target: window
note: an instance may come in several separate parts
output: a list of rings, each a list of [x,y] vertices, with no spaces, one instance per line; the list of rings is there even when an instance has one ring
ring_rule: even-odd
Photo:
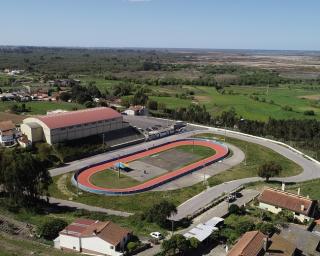
[[[114,246],[109,246],[111,247],[109,248],[113,250],[114,248]]]

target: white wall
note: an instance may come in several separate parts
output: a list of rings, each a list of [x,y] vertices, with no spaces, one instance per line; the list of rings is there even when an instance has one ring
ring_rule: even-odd
[[[80,246],[81,248],[80,242],[80,238],[71,236],[64,235],[60,234],[60,247],[67,248],[73,250],[80,251]]]
[[[119,254],[120,253],[115,251],[115,247],[111,244],[105,241],[98,237],[86,237],[81,239],[82,248],[85,249],[92,251],[94,251],[98,253],[103,254],[114,256],[118,256]]]

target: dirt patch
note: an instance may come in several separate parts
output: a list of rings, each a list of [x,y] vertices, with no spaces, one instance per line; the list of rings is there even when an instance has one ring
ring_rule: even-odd
[[[320,95],[319,94],[317,95],[308,95],[300,96],[298,97],[302,99],[315,100],[320,100]]]
[[[22,123],[22,119],[23,120],[29,116],[20,115],[4,112],[0,112],[0,121],[4,121],[11,120],[16,124],[18,124]]]
[[[200,96],[195,96],[195,99],[200,102],[203,103],[207,103],[211,101],[211,100],[210,96],[207,96],[204,95]]]

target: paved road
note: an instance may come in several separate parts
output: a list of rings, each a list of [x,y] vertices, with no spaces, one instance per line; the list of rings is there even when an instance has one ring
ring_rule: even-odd
[[[303,172],[298,175],[290,177],[284,178],[276,178],[272,179],[286,182],[299,182],[313,179],[320,178],[320,164],[316,163],[293,151],[288,148],[273,142],[264,140],[265,139],[252,137],[241,134],[237,134],[230,131],[226,131],[219,129],[212,128],[208,128],[205,132],[213,133],[219,135],[225,135],[234,138],[261,145],[269,148],[289,159],[301,166],[303,168]],[[252,182],[258,181],[263,179],[257,177],[253,177],[251,178],[241,179],[228,182],[212,187],[190,199],[183,203],[177,207],[177,214],[171,218],[176,221],[191,215],[199,209],[203,208],[211,202],[219,197],[224,193],[228,193],[242,185]],[[202,131],[196,132],[200,133],[204,131]]]
[[[226,182],[210,188],[206,190],[186,201],[177,207],[177,214],[171,217],[171,220],[177,221],[190,215],[209,204],[213,201],[218,198],[224,193],[228,193],[234,190],[244,184],[251,182],[262,180],[263,179],[256,177],[252,177],[254,178],[249,178],[237,180]]]
[[[199,126],[202,130],[186,132],[186,133],[175,135],[157,140],[130,147],[114,152],[110,152],[73,162],[64,167],[54,169],[50,170],[50,174],[54,176],[76,170],[87,165],[112,158],[121,155],[130,153],[138,150],[145,149],[151,146],[160,144],[178,139],[182,139],[193,135],[205,132],[211,132],[216,134],[234,138],[261,145],[269,148],[295,162],[303,168],[303,172],[296,176],[285,178],[280,178],[276,180],[291,182],[299,182],[313,179],[320,178],[320,164],[316,163],[293,151],[286,147],[273,142],[268,141],[261,138],[257,138],[241,134],[237,134],[230,131],[224,131],[224,130]],[[223,193],[228,193],[236,188],[249,182],[262,180],[257,177],[253,177],[224,183],[211,188],[188,200],[179,206],[178,207],[178,213],[173,218],[174,220],[178,220],[191,214],[201,208],[205,206],[218,197]],[[203,128],[209,128],[204,131]]]
[[[79,169],[88,165],[104,161],[117,157],[120,157],[127,154],[133,153],[140,150],[145,150],[150,147],[159,145],[164,143],[173,141],[179,139],[183,139],[191,136],[195,132],[187,132],[175,135],[174,135],[157,140],[147,142],[133,146],[130,146],[122,149],[104,153],[86,158],[68,163],[65,166],[49,170],[51,176],[57,176],[66,173],[78,170]]]
[[[105,213],[109,215],[115,215],[124,217],[128,217],[133,214],[131,213],[120,211],[98,207],[88,205],[71,201],[67,200],[57,199],[58,198],[49,197],[49,202],[52,204],[57,204],[58,206],[69,207],[73,208],[86,210],[94,212],[98,212]]]

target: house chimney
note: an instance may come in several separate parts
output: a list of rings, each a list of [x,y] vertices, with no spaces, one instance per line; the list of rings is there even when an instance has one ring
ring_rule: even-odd
[[[296,194],[300,195],[300,186],[298,189],[298,193]]]
[[[283,181],[282,186],[282,191],[285,191],[285,183]]]
[[[263,240],[263,248],[265,252],[267,252],[268,242],[268,237],[265,237]]]
[[[304,205],[301,205],[301,211],[304,211],[305,209]]]

